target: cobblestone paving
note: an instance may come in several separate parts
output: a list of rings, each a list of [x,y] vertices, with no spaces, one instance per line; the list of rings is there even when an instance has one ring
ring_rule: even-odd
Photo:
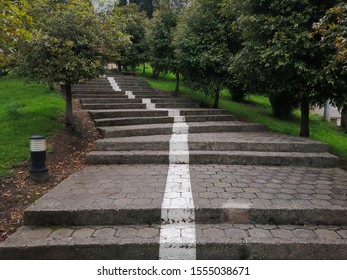
[[[76,173],[63,182],[56,188],[34,203],[31,207],[33,209],[66,209],[78,209],[82,208],[87,209],[105,209],[116,208],[131,209],[160,208],[162,203],[166,180],[167,178],[168,166],[164,165],[153,165],[149,166],[143,165],[113,165],[108,166],[90,166]]]
[[[305,240],[327,241],[346,242],[347,238],[347,226],[321,226],[309,225],[305,226],[293,225],[279,225],[239,224],[235,225],[227,224],[196,224],[196,234],[197,242],[208,239],[220,242],[224,242],[229,239],[247,240],[272,239],[280,239],[297,241],[298,239]],[[67,227],[63,228],[31,227],[27,226],[19,229],[18,234],[11,237],[12,242],[27,244],[28,240],[35,240],[43,245],[48,245],[53,242],[65,239],[71,242],[89,242],[94,239],[99,241],[104,240],[114,241],[117,240],[143,242],[159,242],[160,225],[151,225],[151,227],[143,225],[121,226],[111,226],[99,226]],[[25,239],[21,238],[21,234],[25,234]]]
[[[347,208],[347,173],[341,169],[332,168],[274,167],[247,166],[208,165],[191,165],[190,170],[193,195],[196,208],[226,208],[239,205],[246,205],[251,208],[314,208],[343,209]],[[72,176],[56,188],[35,203],[32,207],[39,209],[113,208],[132,209],[161,208],[168,169],[168,165],[112,165],[108,166],[90,166]]]
[[[282,167],[240,166],[214,165],[191,165],[191,178],[195,204],[197,208],[209,207],[216,208],[232,207],[232,205],[244,205],[256,208],[268,207],[295,208],[318,208],[322,207],[331,209],[335,209],[347,208],[347,173],[341,169],[335,168],[328,169],[322,168]]]

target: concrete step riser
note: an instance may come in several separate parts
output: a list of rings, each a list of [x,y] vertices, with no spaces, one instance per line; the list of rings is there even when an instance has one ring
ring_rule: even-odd
[[[112,87],[109,85],[101,85],[99,86],[83,86],[73,87],[72,90],[75,91],[84,90],[89,91],[108,90],[112,90]]]
[[[95,103],[97,104],[82,103],[83,108],[88,109],[92,109],[96,110],[103,109],[131,109],[135,108],[140,109],[145,109],[146,105],[141,102],[133,102],[129,101],[131,102],[121,104],[115,103]],[[157,103],[156,108],[198,108],[199,106],[198,104],[190,103],[191,104],[175,103],[172,104],[158,104]]]
[[[313,209],[281,209],[253,208],[249,209],[245,208],[225,208],[221,209],[211,208],[199,208],[195,210],[195,222],[198,224],[256,224],[279,225],[343,225],[347,224],[347,209],[321,209],[317,208]],[[26,210],[24,214],[24,224],[29,226],[33,225],[40,226],[77,226],[100,225],[128,225],[161,223],[161,209],[140,209],[87,209],[89,210],[81,209],[78,211],[30,211]]]
[[[189,142],[189,150],[192,151],[248,151],[271,152],[298,152],[307,153],[318,152],[316,153],[327,152],[327,145],[317,144],[309,144],[307,145],[303,144],[281,143],[241,143],[219,142],[212,142],[208,143],[204,142]],[[139,150],[139,146],[141,150],[169,150],[169,142],[153,142],[149,143],[143,142],[117,142],[97,141],[95,144],[95,150],[100,151],[130,151]]]
[[[79,209],[78,211],[34,211],[26,210],[24,213],[24,225],[30,225],[43,226],[47,225],[54,226],[61,226],[65,225],[74,226],[99,225],[129,225],[144,224],[161,223],[161,209],[91,209],[87,210],[83,209]]]
[[[140,99],[129,99],[127,97],[123,98],[84,98],[80,101],[83,105],[92,104],[110,104],[127,103],[141,103],[142,105],[142,100]]]
[[[172,117],[168,117],[152,118],[146,117],[148,118],[126,119],[118,119],[100,120],[96,119],[95,122],[97,126],[121,126],[132,125],[149,124],[172,123],[175,121]],[[234,121],[235,119],[236,118],[230,115],[222,115],[220,116],[187,116],[185,119],[186,122],[195,122],[216,121]]]
[[[142,244],[128,242],[111,244],[106,242],[98,242],[101,244],[68,244],[62,245],[60,244],[48,246],[33,246],[13,248],[0,249],[0,259],[5,260],[158,260],[159,256],[159,246],[158,242],[150,242]]]
[[[316,157],[315,158],[303,156],[304,157],[286,156],[265,156],[243,155],[237,155],[233,156],[227,155],[218,155],[214,154],[210,155],[202,154],[190,154],[190,163],[207,164],[214,164],[237,165],[253,165],[276,166],[293,166],[310,167],[314,167],[329,168],[338,167],[339,162],[336,158]]]
[[[96,99],[94,100],[101,99],[105,99],[103,98],[112,99],[129,99],[128,96],[124,95],[126,94],[122,92],[119,93],[114,92],[110,93],[105,93],[89,94],[91,93],[74,94],[75,99],[76,98],[83,99]],[[143,98],[155,98],[160,99],[165,98],[169,98],[172,96],[160,94],[151,93],[153,94],[144,94],[136,95],[136,100],[140,100]]]
[[[122,104],[84,104],[81,106],[85,109],[90,110],[111,109],[146,109],[146,105],[145,104],[137,103],[126,103]]]
[[[147,118],[128,119],[102,120],[104,119],[98,120],[99,119],[94,120],[95,124],[100,127],[105,126],[125,126],[130,125],[151,124],[156,124],[169,123],[173,123],[174,119],[171,117],[155,117],[157,118],[145,117]]]
[[[101,94],[120,95],[125,95],[125,91],[103,90],[73,90],[72,92],[74,96],[77,96],[81,94],[85,95],[88,94],[91,98],[95,98]],[[142,96],[151,96],[159,98],[163,96],[169,97],[173,95],[169,93],[161,93],[154,90],[150,90],[146,91],[140,90],[142,91],[133,91],[133,94],[137,97],[135,98],[139,98]]]
[[[254,260],[299,260],[343,260],[347,259],[347,245],[338,243],[334,244],[319,242],[313,243],[293,242],[287,243],[279,241],[275,243],[256,242],[244,243],[235,240],[234,242],[197,242],[196,247],[196,256],[197,260]],[[40,260],[44,259],[51,260],[159,260],[159,242],[150,242],[143,244],[128,242],[117,244],[107,244],[106,242],[98,244],[76,244],[66,245],[57,244],[54,246],[34,246],[11,248],[5,248],[0,251],[0,259],[7,260]]]
[[[169,108],[167,109],[172,108],[199,108],[199,105],[195,103],[170,103],[166,104],[160,103],[158,104],[156,104],[156,108]]]
[[[135,136],[158,135],[165,135],[172,134],[172,128],[167,127],[163,128],[152,128],[136,129],[122,130],[114,131],[101,128],[100,131],[104,138],[125,137]],[[264,131],[266,127],[259,125],[252,125],[238,126],[234,125],[232,126],[213,126],[189,127],[189,133],[205,133],[226,132],[253,132]]]
[[[196,251],[198,260],[280,260],[329,260],[338,259],[342,260],[347,258],[347,244],[325,244],[320,242],[314,243],[293,242],[287,243],[278,240],[274,242],[263,243],[262,241],[241,244],[241,242],[237,241],[233,243],[227,242],[211,242],[205,243],[203,242],[197,243],[197,247]]]
[[[126,112],[118,111],[99,111],[93,112],[95,111],[89,111],[90,116],[94,119],[116,118],[125,118],[130,117],[128,118],[135,117],[167,117],[168,113],[164,111],[154,111],[145,110],[141,111],[136,111],[138,112],[130,111],[124,111]]]
[[[213,208],[195,209],[195,222],[198,224],[251,224],[278,225],[347,225],[347,209],[320,209],[319,207],[314,209],[305,209],[304,207],[301,209],[292,209],[284,208],[286,209],[266,208],[249,208],[251,209],[243,208],[228,208],[220,209]]]
[[[121,99],[119,98],[82,98],[81,102],[84,103],[94,104],[117,103],[124,102],[119,100]],[[181,99],[175,99],[164,97],[160,98],[156,98],[154,101],[152,98],[151,102],[159,105],[160,104],[164,103],[165,104],[180,104],[191,103],[191,100],[184,99],[180,100]],[[128,99],[130,104],[131,103],[142,103],[142,99],[140,98],[130,99],[125,95],[124,99]]]
[[[77,98],[78,96],[83,95],[87,95],[91,97],[95,97],[95,95],[114,95],[115,93],[115,91],[111,90],[101,90],[97,91],[83,90],[73,90],[72,92],[73,96]]]
[[[284,156],[263,156],[229,155],[212,154],[207,153],[201,154],[198,153],[189,155],[189,164],[210,164],[233,165],[247,165],[280,166],[290,166],[313,167],[319,167],[324,168],[337,167],[338,163],[335,159],[331,158],[318,157],[314,158],[306,157]],[[90,164],[169,164],[169,154],[156,154],[154,151],[153,154],[143,154],[139,153],[127,154],[114,154],[107,152],[101,152],[102,154],[95,152],[90,153],[87,157],[87,163]]]
[[[99,111],[95,112],[93,111],[89,111],[90,114],[93,119],[116,118],[137,117],[156,117],[160,116],[165,117],[169,116],[167,111],[151,110],[145,110],[143,111],[135,111],[137,112],[130,111],[124,112],[118,111]],[[203,110],[182,110],[180,113],[181,115],[186,117],[193,116],[198,116],[198,117],[202,116],[206,117],[206,115],[211,116],[225,115],[229,113],[223,110],[211,110],[205,109],[207,110],[201,109]]]

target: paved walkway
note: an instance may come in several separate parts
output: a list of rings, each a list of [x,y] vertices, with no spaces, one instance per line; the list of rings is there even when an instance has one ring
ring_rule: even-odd
[[[86,86],[75,87],[86,108],[105,108],[89,111],[105,138],[96,142],[96,151],[88,155],[91,165],[74,174],[25,210],[25,225],[5,242],[0,245],[0,259],[16,258],[22,259],[210,259],[347,259],[347,173],[337,167],[337,158],[328,153],[327,145],[316,141],[269,132],[262,126],[239,122],[222,110],[197,109],[195,104],[186,104],[179,107],[180,102],[173,102],[171,97],[155,92],[142,82],[130,77],[109,78],[112,88],[105,79],[99,79]],[[139,94],[160,98],[163,104],[171,104],[174,109],[157,108],[152,98],[138,99]],[[127,109],[127,100],[142,101],[141,109]],[[134,91],[122,92],[121,89],[130,87]],[[121,109],[109,109],[110,104]]]

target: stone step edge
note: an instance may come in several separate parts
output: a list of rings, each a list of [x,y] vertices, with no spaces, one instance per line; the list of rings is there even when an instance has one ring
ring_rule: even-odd
[[[133,125],[116,127],[112,126],[108,127],[98,127],[98,129],[103,138],[126,137],[134,136],[157,135],[165,135],[172,134],[172,124],[167,124]],[[232,124],[229,123],[225,124],[221,120],[219,126],[211,124],[207,121],[205,124],[189,122],[189,133],[207,133],[230,132],[255,132],[266,131],[267,127],[263,125],[254,124],[250,123],[239,123],[235,122]]]
[[[256,224],[294,224],[298,225],[309,224],[317,224],[328,225],[332,224],[347,225],[347,208],[339,207],[301,207],[284,208],[274,207],[258,207],[254,206],[251,208],[240,208],[236,207],[222,208],[211,208],[207,207],[195,209],[195,222],[201,224],[218,224],[222,223],[235,224],[255,223]],[[130,208],[128,209],[115,207],[106,209],[86,207],[77,209],[52,208],[47,209],[32,205],[25,210],[24,215],[24,225],[44,225],[59,226],[71,225],[75,226],[96,225],[123,225],[152,224],[164,222],[161,218],[161,208]],[[175,213],[174,208],[171,213]],[[178,212],[182,210],[177,209]]]
[[[295,166],[318,167],[326,168],[337,167],[340,162],[339,158],[329,153],[303,153],[281,152],[266,152],[244,151],[189,151],[189,163],[194,164],[222,164],[253,165],[276,166]],[[111,151],[93,151],[87,155],[86,164],[162,164],[169,163],[169,158],[170,156],[168,151],[127,151],[123,152]],[[182,164],[188,160],[179,153],[177,154],[172,154],[171,157],[177,157],[177,162],[180,163],[179,159],[182,158]]]
[[[175,119],[173,117],[165,116],[152,117],[150,116],[144,117],[138,116],[140,117],[128,118],[111,118],[93,119],[97,127],[118,126],[140,125],[166,123],[172,123],[173,125]],[[197,122],[216,121],[236,121],[235,117],[231,115],[207,115],[195,116],[185,116],[185,123],[193,122]]]
[[[197,259],[314,259],[347,259],[347,230],[340,227],[331,228],[316,226],[302,227],[289,225],[285,226],[277,226],[253,224],[233,225],[202,225],[196,224],[196,249]],[[130,227],[108,226],[98,226],[55,228],[22,227],[4,242],[0,244],[0,259],[4,260],[9,259],[148,259],[159,259],[160,225],[145,226],[139,225]]]
[[[239,141],[235,142],[229,141],[208,141],[210,142],[205,141],[191,140],[188,137],[188,143],[189,151],[199,151],[197,150],[206,151],[244,151],[267,152],[284,152],[317,153],[328,152],[328,146],[323,143],[314,143],[290,142],[255,142]],[[168,140],[156,141],[143,141],[137,140],[132,142],[129,136],[125,141],[124,138],[110,138],[100,139],[96,141],[94,151],[139,151],[150,150],[155,151],[162,150],[169,151],[170,144]]]

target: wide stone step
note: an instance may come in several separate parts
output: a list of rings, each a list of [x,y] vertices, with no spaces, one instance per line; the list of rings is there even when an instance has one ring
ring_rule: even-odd
[[[71,260],[87,259],[92,260],[103,260],[107,259],[112,260],[116,259],[121,260],[141,259],[145,260],[158,259],[159,255],[159,226],[94,226],[53,228],[45,227],[28,227],[26,226],[21,228],[5,242],[0,245],[0,260],[15,260],[19,259],[34,260],[62,260],[66,259]]]
[[[73,96],[86,95],[95,97],[93,96],[96,95],[103,95],[101,94],[107,95],[111,95],[116,93],[113,89],[107,90],[94,90],[86,89],[84,90],[81,89],[77,90],[72,90],[72,92]]]
[[[158,108],[190,108],[199,108],[199,104],[191,102],[189,103],[175,103],[169,102],[171,103],[159,103],[155,104],[155,107]]]
[[[269,132],[250,132],[246,133],[225,133],[211,134],[205,133],[188,135],[188,146],[190,151],[251,151],[274,152],[302,152],[317,153],[328,152],[328,146],[327,144],[307,139],[304,140],[300,138]],[[169,150],[171,135],[157,135],[153,136],[141,136],[135,137],[113,138],[100,139],[95,142],[95,149],[99,151],[117,151],[150,150]]]
[[[81,101],[82,104],[112,104],[117,103],[115,104],[122,103],[142,103],[142,100],[140,99],[129,99],[128,96],[124,95],[124,96],[117,98],[82,98]]]
[[[83,99],[81,98],[94,99],[104,99],[102,98],[111,99],[121,99],[119,98],[129,99],[129,97],[124,93],[126,92],[119,92],[99,93],[91,93],[85,92],[87,93],[81,93],[73,94],[73,97]],[[157,99],[165,98],[169,98],[172,96],[168,95],[159,93],[148,93],[146,94],[138,94],[135,99],[150,98],[159,98]]]
[[[130,103],[117,103],[119,104],[114,103],[96,104],[83,103],[82,106],[85,109],[89,110],[108,109],[144,109],[146,108],[146,104],[138,103],[132,103],[128,102]]]
[[[117,84],[121,89],[126,90],[153,90],[151,91],[155,90],[151,87],[147,85],[141,85],[131,84],[117,83]]]
[[[168,135],[173,133],[173,124],[149,124],[147,125],[137,125],[117,127],[99,127],[99,131],[104,138],[125,137],[135,136],[158,135]],[[262,125],[234,121],[232,122],[204,122],[188,123],[189,127],[189,133],[205,133],[228,132],[247,132],[262,131],[266,130],[266,126]]]
[[[120,118],[116,118],[94,119],[96,126],[114,126],[135,125],[144,124],[167,123],[174,123],[174,117],[162,116],[164,117],[138,117]],[[205,115],[207,116],[201,115],[203,116],[186,116],[185,119],[186,122],[196,122],[217,121],[234,121],[235,117],[232,115]]]
[[[295,166],[318,167],[330,168],[331,167],[337,167],[340,159],[328,153],[314,153],[270,152],[238,151],[189,151],[189,164],[212,164],[235,165],[253,165],[276,166]],[[186,156],[181,153],[169,153],[169,151],[94,151],[87,155],[87,163],[90,164],[169,164],[170,160],[170,157],[183,158],[182,163],[186,162]]]
[[[216,165],[210,166],[190,164],[190,178],[192,194],[195,208],[195,221],[200,224],[215,223],[245,224],[249,223],[306,225],[311,224],[334,224],[347,225],[347,179],[346,172],[336,168],[280,167],[262,166]],[[23,222],[27,225],[97,225],[144,224],[161,223],[161,208],[165,191],[168,172],[168,166],[164,164],[147,165],[98,165],[90,166],[76,173],[64,181],[25,210]]]
[[[247,259],[274,260],[304,259],[311,260],[345,260],[347,256],[347,229],[339,226],[307,226],[246,224],[240,225],[220,224],[222,225],[208,224],[204,225],[196,224],[196,258],[207,260],[243,260]],[[6,241],[0,245],[0,259],[40,259],[61,260],[66,259],[135,260],[158,260],[160,256],[160,225],[145,226],[93,226],[56,228],[40,227],[23,227]],[[177,244],[171,245],[181,247]]]
[[[168,116],[168,110],[163,109],[161,110],[149,110],[145,109],[143,110],[135,110],[137,111],[131,110],[90,110],[89,113],[93,119],[112,118],[117,118],[138,117],[147,117],[164,116]],[[220,115],[226,115],[230,113],[226,110],[215,109],[191,108],[181,108],[180,111],[180,115],[185,117],[190,116],[199,116],[203,115],[204,116],[209,115],[213,116]]]
[[[80,86],[76,86],[72,87],[72,90],[75,91],[84,91],[82,90],[89,91],[99,91],[112,90],[112,88],[110,84],[106,85],[92,86],[86,85]]]
[[[180,98],[169,98],[165,96],[161,96],[161,98],[159,94],[159,96],[156,96],[156,98],[149,98],[151,99],[151,103],[158,104],[163,104],[161,103],[168,104],[177,104],[188,103],[192,103],[192,99]],[[111,103],[124,103],[124,100],[119,100],[121,99],[120,97],[116,98],[111,97],[109,98],[95,97],[93,98],[82,98],[81,101],[83,103],[96,103],[100,104]],[[137,98],[133,99],[129,99],[129,104],[130,103],[142,103],[142,98]],[[129,97],[124,94],[123,99],[128,99],[128,98]]]
[[[95,103],[87,103],[83,102],[82,105],[84,109],[92,110],[105,109],[141,109],[146,108],[146,104],[142,103],[142,101],[143,100],[139,99],[140,102],[133,102],[131,101],[127,103],[126,102],[118,103],[103,103],[99,102]],[[199,106],[198,104],[194,103],[160,103],[155,105],[156,108],[168,108],[166,109],[173,108],[198,108]]]

